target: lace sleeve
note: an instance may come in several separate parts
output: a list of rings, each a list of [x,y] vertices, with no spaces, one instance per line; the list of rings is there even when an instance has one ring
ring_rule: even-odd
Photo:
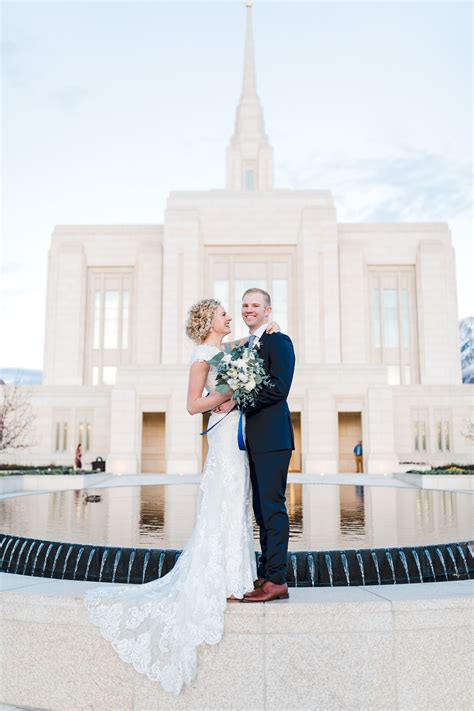
[[[194,348],[191,355],[190,366],[195,362],[207,362],[211,358],[214,353],[210,351],[209,347],[203,345],[199,345]]]

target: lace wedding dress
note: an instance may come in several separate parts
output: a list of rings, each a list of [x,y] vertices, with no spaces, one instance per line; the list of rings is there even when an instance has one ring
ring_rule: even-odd
[[[136,670],[159,682],[166,691],[176,694],[193,680],[197,672],[197,647],[202,644],[215,644],[222,640],[226,599],[231,596],[239,598],[252,589],[256,573],[251,514],[251,493],[247,453],[239,450],[237,442],[238,411],[234,410],[208,434],[209,448],[200,483],[201,497],[195,527],[182,553],[174,567],[166,576],[143,585],[102,586],[85,593],[85,604],[94,623],[124,661],[132,664]],[[208,360],[219,351],[216,347],[201,345],[194,349],[191,361]],[[205,388],[211,392],[215,386],[215,370],[211,366]],[[209,428],[224,416],[212,413]]]

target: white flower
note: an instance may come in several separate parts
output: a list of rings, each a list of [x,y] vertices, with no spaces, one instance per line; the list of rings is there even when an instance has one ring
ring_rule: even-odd
[[[246,373],[242,372],[240,373],[239,374],[239,380],[243,382],[246,382],[248,377]]]
[[[226,353],[222,359],[222,362],[229,363],[231,361],[231,357],[230,353]]]
[[[250,378],[250,380],[244,385],[244,389],[248,392],[251,392],[256,386],[256,382],[254,378]]]

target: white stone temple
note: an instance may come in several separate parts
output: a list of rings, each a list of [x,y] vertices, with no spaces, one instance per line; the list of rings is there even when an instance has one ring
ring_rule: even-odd
[[[234,336],[245,334],[240,315],[240,298],[248,286],[264,287],[273,295],[274,317],[293,340],[297,356],[297,368],[289,402],[293,417],[297,446],[290,469],[312,474],[355,471],[353,446],[363,439],[365,472],[380,474],[401,470],[404,462],[448,463],[472,461],[470,442],[464,437],[466,419],[472,415],[473,387],[461,383],[455,264],[450,230],[446,223],[340,223],[330,190],[285,190],[275,187],[273,149],[265,132],[263,110],[257,93],[252,30],[252,8],[248,5],[242,92],[226,157],[226,188],[192,192],[170,192],[162,225],[60,225],[53,230],[49,258],[43,385],[31,387],[36,417],[31,447],[2,460],[36,464],[72,464],[77,443],[82,441],[84,466],[100,455],[107,461],[107,471],[118,474],[140,472],[199,473],[206,447],[201,436],[203,418],[189,416],[185,406],[189,359],[192,347],[183,330],[189,305],[206,296],[219,297],[234,317]]]

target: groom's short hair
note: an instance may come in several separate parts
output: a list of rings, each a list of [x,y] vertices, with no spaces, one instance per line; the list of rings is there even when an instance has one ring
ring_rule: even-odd
[[[260,288],[254,287],[256,288],[250,288],[245,291],[242,297],[242,301],[248,293],[259,293],[263,295],[267,306],[271,307],[271,299],[270,294],[266,291]]]

